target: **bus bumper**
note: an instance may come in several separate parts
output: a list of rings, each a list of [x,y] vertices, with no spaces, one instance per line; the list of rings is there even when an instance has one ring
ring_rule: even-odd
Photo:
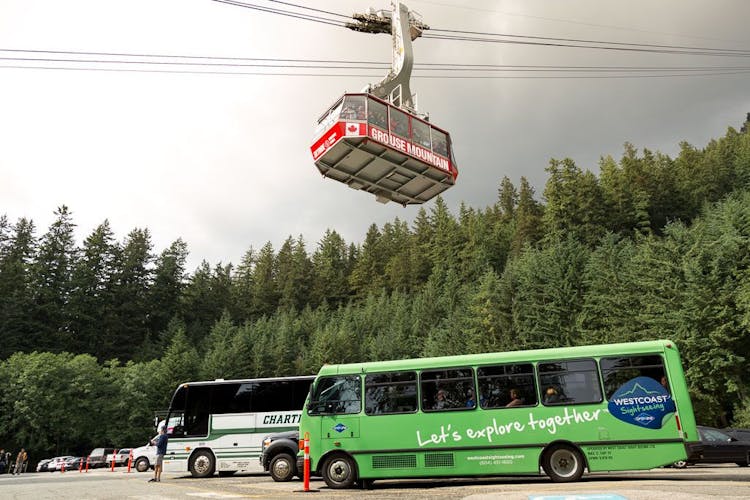
[[[686,442],[685,444],[687,456],[687,463],[693,463],[703,458],[704,445],[699,441],[695,441],[691,442]]]

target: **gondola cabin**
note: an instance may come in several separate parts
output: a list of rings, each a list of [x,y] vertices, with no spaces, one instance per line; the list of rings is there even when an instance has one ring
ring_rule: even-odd
[[[424,203],[454,185],[458,172],[453,156],[450,134],[421,118],[370,94],[358,93],[344,95],[320,117],[311,151],[316,165],[323,176],[343,183],[354,189],[362,190],[375,195],[377,200],[384,203],[391,201],[404,205]]]

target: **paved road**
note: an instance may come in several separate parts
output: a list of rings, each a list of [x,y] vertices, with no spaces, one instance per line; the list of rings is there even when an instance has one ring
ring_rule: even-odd
[[[164,475],[161,483],[148,483],[151,473],[127,473],[120,471],[97,470],[87,474],[79,472],[26,474],[19,476],[0,475],[0,498],[44,500],[51,499],[136,499],[155,500],[212,498],[219,499],[242,498],[271,498],[275,500],[310,497],[316,500],[356,498],[371,499],[414,499],[433,500],[463,498],[474,500],[536,500],[540,497],[597,500],[624,498],[630,500],[667,500],[750,499],[750,469],[727,465],[718,467],[696,466],[684,470],[664,469],[633,473],[594,474],[585,476],[581,482],[570,484],[556,484],[543,477],[501,477],[474,479],[377,481],[373,490],[329,490],[322,480],[314,479],[311,486],[319,492],[306,494],[298,491],[303,487],[301,482],[275,483],[266,474],[239,475],[229,478],[212,478],[199,480],[176,474]]]

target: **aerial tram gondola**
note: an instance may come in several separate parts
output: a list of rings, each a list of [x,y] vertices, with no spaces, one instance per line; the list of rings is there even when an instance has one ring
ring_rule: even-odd
[[[383,81],[358,93],[346,93],[324,112],[319,119],[311,151],[316,166],[324,177],[336,180],[356,189],[373,194],[380,203],[391,201],[404,205],[424,203],[454,185],[458,172],[454,158],[450,134],[430,122],[427,116],[419,113],[409,86],[409,80],[413,64],[412,41],[421,35],[426,26],[403,4],[392,2],[393,10],[354,15],[355,23],[347,23],[348,28],[371,33],[392,33],[393,43],[392,69]]]

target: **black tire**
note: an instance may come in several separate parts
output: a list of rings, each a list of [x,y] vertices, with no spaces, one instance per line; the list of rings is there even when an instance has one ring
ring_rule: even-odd
[[[220,476],[218,477],[229,477],[234,475],[237,471],[219,471],[218,475]]]
[[[198,478],[203,478],[212,476],[215,471],[215,459],[212,453],[206,450],[202,450],[193,454],[189,463],[189,469],[193,477]]]
[[[138,472],[146,472],[150,468],[150,464],[148,459],[145,457],[139,457],[135,462],[135,470]]]
[[[286,453],[279,453],[272,458],[269,465],[269,472],[274,481],[279,482],[287,482],[291,480],[296,473],[296,458]]]
[[[748,467],[748,462],[746,461],[742,462],[737,462],[737,465],[741,467]]]
[[[558,444],[550,447],[544,454],[542,462],[542,466],[545,472],[553,482],[574,482],[580,479],[584,471],[585,466],[582,454],[574,447],[567,445]]]
[[[346,455],[339,454],[330,457],[326,459],[322,469],[322,474],[325,481],[328,486],[333,489],[342,489],[351,487],[357,481],[356,465],[352,458]]]

